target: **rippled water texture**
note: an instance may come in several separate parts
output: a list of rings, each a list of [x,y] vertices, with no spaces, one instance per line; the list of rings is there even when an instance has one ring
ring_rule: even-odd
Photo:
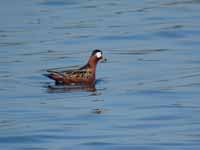
[[[18,1],[6,0],[0,2],[0,114],[0,148],[6,150],[64,150],[68,149],[95,150],[105,149],[110,150],[132,149],[141,150],[184,150],[188,149],[195,150],[200,150],[200,26],[200,0],[194,0],[117,0],[100,0],[24,0]],[[102,49],[107,58],[107,62],[98,64],[97,75],[97,84],[93,89],[83,88],[54,87],[53,82],[42,75],[48,68],[64,67],[84,64],[94,48]]]

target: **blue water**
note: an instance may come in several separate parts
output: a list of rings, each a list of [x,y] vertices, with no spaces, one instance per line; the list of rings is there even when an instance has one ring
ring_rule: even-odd
[[[69,149],[94,150],[119,150],[123,149],[132,150],[184,150],[188,149],[195,150],[200,150],[200,41],[200,12],[200,0],[194,0],[142,0],[138,1],[128,0],[109,1],[85,0],[27,0],[16,1],[8,0],[0,2],[0,136],[0,149],[7,150],[64,150]],[[42,75],[46,69],[85,64],[92,50],[97,48],[103,50],[108,62],[98,64],[96,90],[76,88],[51,89],[47,88],[54,83]]]

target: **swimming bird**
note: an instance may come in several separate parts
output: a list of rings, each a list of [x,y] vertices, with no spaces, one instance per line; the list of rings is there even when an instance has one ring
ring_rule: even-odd
[[[96,68],[98,61],[102,59],[103,57],[103,52],[100,50],[97,49],[93,51],[89,58],[88,62],[83,67],[76,69],[69,70],[65,70],[61,71],[52,69],[47,70],[48,74],[43,74],[46,76],[51,79],[55,80],[56,85],[57,84],[74,85],[94,85],[96,80]]]

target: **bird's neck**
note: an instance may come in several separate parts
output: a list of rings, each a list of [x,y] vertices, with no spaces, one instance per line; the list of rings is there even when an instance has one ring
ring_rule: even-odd
[[[96,58],[92,57],[91,57],[88,62],[89,67],[90,67],[95,74],[96,71],[96,67],[98,60]]]

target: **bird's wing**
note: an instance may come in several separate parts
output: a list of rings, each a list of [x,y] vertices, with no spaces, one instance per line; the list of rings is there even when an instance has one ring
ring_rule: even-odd
[[[49,70],[47,71],[51,74],[58,75],[63,77],[67,77],[68,75],[68,77],[72,76],[83,77],[84,75],[88,75],[88,72],[90,75],[90,72],[86,69],[88,68],[83,68],[79,69],[67,70],[61,70],[63,71],[57,70]]]
[[[58,68],[54,69],[50,69],[46,71],[50,73],[45,75],[46,76],[54,80],[63,82],[63,81],[67,82],[68,81],[73,82],[77,82],[81,80],[87,80],[92,78],[93,77],[93,73],[92,73],[91,69],[89,69],[87,65],[86,65],[82,67],[77,69],[65,70],[59,68],[57,69]]]
[[[64,75],[69,75],[67,74],[72,75],[78,75],[82,76],[83,74],[87,73],[87,69],[76,69],[74,70],[68,70],[60,72],[60,73]]]

